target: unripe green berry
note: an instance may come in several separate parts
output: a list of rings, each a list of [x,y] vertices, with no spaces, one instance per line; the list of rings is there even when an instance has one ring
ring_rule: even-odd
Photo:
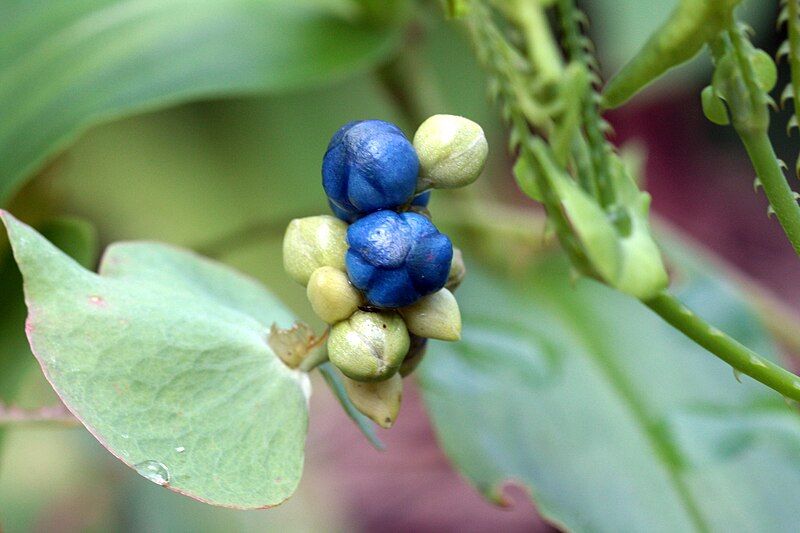
[[[423,122],[415,133],[413,144],[418,154],[420,165],[420,176],[417,187],[417,192],[431,188],[448,189],[462,187],[470,184],[478,178],[484,168],[488,152],[488,146],[483,130],[477,123],[460,116],[440,114],[432,116]]]
[[[307,288],[307,296],[315,313],[326,323],[334,324],[350,317],[363,302],[362,295],[350,282],[346,273],[330,266],[324,266],[315,270],[310,277]]]
[[[346,240],[347,227],[346,223],[332,216],[322,215],[292,220],[288,226],[283,240],[283,258],[285,271],[296,281],[306,287],[313,272],[320,267],[327,265],[345,272],[345,263],[344,259],[348,246]]]
[[[376,382],[370,382],[356,381],[343,375],[343,383],[348,396],[354,405],[359,411],[382,427],[387,429],[391,427],[395,421],[399,412],[402,396],[402,377],[397,372],[387,380]]]
[[[409,332],[422,337],[450,341],[456,341],[460,339],[461,333],[461,316],[457,302],[453,294],[448,289],[442,289],[437,292],[424,297],[415,303],[400,310]]]
[[[367,312],[358,310],[348,319],[333,325],[328,341],[329,360],[347,376],[358,381],[378,381],[387,379],[396,373],[409,349],[410,341],[408,331],[402,318],[395,312]]]

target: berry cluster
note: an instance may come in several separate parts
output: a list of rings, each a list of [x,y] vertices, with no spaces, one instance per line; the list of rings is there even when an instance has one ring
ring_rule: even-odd
[[[461,317],[453,292],[465,274],[460,252],[452,246],[450,239],[436,228],[427,209],[431,189],[455,188],[470,184],[481,174],[489,150],[481,127],[470,120],[452,115],[436,115],[426,120],[417,130],[412,144],[397,126],[380,120],[351,121],[336,132],[329,143],[322,165],[323,186],[335,217],[323,215],[293,220],[287,228],[283,248],[285,270],[292,278],[307,287],[307,296],[315,313],[331,327],[328,343],[329,360],[343,373],[346,391],[357,408],[386,428],[392,424],[397,414],[402,388],[401,378],[411,372],[423,355],[428,338],[452,341],[460,339]]]

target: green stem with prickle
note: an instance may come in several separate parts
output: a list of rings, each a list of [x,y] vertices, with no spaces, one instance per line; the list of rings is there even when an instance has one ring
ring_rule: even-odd
[[[789,62],[793,102],[794,116],[800,121],[800,0],[788,0],[786,7],[788,16],[787,22],[788,32],[789,54]],[[798,122],[798,127],[800,127],[800,122]]]
[[[734,128],[742,141],[772,208],[796,253],[800,256],[800,209],[795,194],[790,187],[768,134],[769,122],[768,95],[758,85],[754,71],[746,52],[747,41],[741,30],[735,26],[735,21],[731,20],[729,24],[728,36],[741,76],[741,82],[735,86],[728,103]],[[725,45],[721,41],[711,46],[712,53],[719,63],[724,52]]]
[[[781,212],[779,217],[791,231],[787,231],[791,238],[796,234],[800,239],[800,211],[785,180],[766,134],[768,124],[767,97],[757,86],[752,68],[744,53],[745,43],[731,21],[730,42],[735,48],[742,73],[743,83],[736,88],[739,115],[734,117],[734,123],[747,148],[771,201],[775,198],[774,209]],[[800,377],[765,359],[714,327],[693,313],[669,292],[665,291],[653,298],[643,302],[669,324],[743,374],[748,375],[789,398],[800,401]],[[614,192],[609,179],[609,159],[606,151],[607,143],[600,126],[602,120],[593,100],[586,97],[582,111],[583,126],[587,134],[588,162],[598,175],[599,199],[606,204],[614,201]],[[572,0],[558,0],[556,4],[564,33],[565,47],[571,60],[577,60],[589,66],[575,15],[576,9]],[[519,126],[518,121],[524,121],[523,114],[519,113],[518,95],[513,90],[501,95],[509,101],[506,107],[523,155],[527,140],[531,135],[527,125]],[[489,26],[490,22],[485,17],[476,17],[475,27]],[[495,70],[502,90],[506,72],[500,68]],[[547,206],[547,189],[542,182],[540,188]],[[473,32],[473,39],[481,36],[480,32]],[[487,61],[489,69],[497,66]],[[476,40],[480,52],[480,42]]]
[[[644,303],[664,320],[692,340],[732,366],[736,370],[751,377],[792,400],[800,401],[800,377],[764,358],[706,322],[687,308],[674,296],[664,292]]]
[[[585,142],[587,147],[597,191],[597,199],[604,208],[613,204],[615,200],[615,193],[609,170],[609,149],[607,141],[601,128],[602,120],[598,107],[598,99],[594,90],[590,87],[583,99],[582,105],[583,125],[586,136]],[[584,38],[581,32],[577,17],[578,11],[573,0],[560,0],[556,3],[562,28],[564,45],[569,59],[584,64],[590,70],[589,57],[583,45]]]
[[[790,188],[766,131],[740,131],[739,135],[756,171],[759,181],[762,186],[772,208],[795,251],[800,255],[800,209],[794,191]]]

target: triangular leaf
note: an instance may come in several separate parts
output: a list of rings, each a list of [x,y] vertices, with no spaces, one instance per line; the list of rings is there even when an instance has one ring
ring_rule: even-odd
[[[207,503],[240,508],[257,508],[276,505],[292,494],[301,476],[307,420],[308,377],[288,368],[273,354],[266,341],[272,322],[287,326],[294,320],[276,299],[255,282],[189,252],[156,243],[125,243],[112,246],[103,257],[99,276],[84,269],[33,230],[6,213],[1,212],[24,283],[29,314],[26,327],[31,346],[45,374],[65,404],[114,455],[152,481]]]
[[[747,378],[737,383],[729,367],[649,313],[641,303],[588,279],[571,286],[565,261],[550,258],[538,264],[528,276],[512,280],[474,267],[458,294],[464,314],[464,336],[459,343],[438,343],[416,373],[438,437],[452,462],[486,497],[498,501],[503,483],[512,479],[528,488],[542,515],[568,531],[796,531],[800,491],[800,417],[778,395]],[[678,274],[681,300],[716,325],[762,353],[774,351],[772,345],[734,287],[717,277],[702,277],[686,267]],[[687,251],[678,266],[697,260],[696,252]]]

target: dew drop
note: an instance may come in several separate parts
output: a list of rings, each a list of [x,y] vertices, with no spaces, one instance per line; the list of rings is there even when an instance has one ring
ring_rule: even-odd
[[[175,448],[175,451],[178,453],[182,453],[187,449],[183,446],[179,446]]]
[[[159,485],[167,485],[170,481],[170,474],[168,468],[163,463],[152,460],[148,460],[137,464],[134,467],[138,473],[147,479]]]

